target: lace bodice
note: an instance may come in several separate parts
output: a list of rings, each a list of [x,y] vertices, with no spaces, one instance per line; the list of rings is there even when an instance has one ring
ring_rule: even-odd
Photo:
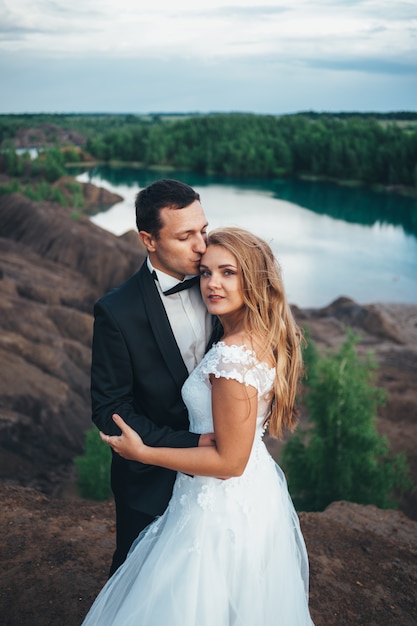
[[[217,342],[210,350],[185,382],[182,391],[183,398],[189,412],[190,430],[197,433],[213,432],[213,424],[211,402],[211,390],[210,375],[235,380],[257,389],[258,396],[257,432],[262,430],[263,424],[269,412],[273,383],[275,376],[275,368],[271,368],[266,362],[262,362],[257,359],[255,352],[244,346],[228,345],[223,342]]]

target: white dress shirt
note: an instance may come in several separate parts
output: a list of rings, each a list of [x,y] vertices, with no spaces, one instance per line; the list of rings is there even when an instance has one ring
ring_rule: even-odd
[[[189,373],[196,367],[204,355],[206,346],[211,334],[212,319],[203,302],[198,284],[190,288],[165,297],[163,292],[175,286],[180,281],[153,267],[148,256],[147,263],[150,273],[155,272],[158,278],[155,282],[169,320],[173,333],[182,356]]]

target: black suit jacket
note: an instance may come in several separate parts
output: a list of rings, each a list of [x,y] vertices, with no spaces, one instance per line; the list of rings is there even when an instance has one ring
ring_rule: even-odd
[[[99,429],[108,434],[119,434],[119,429],[115,425],[111,417],[113,413],[119,413],[126,422],[139,433],[146,443],[153,446],[184,447],[198,446],[199,435],[188,432],[189,422],[186,408],[181,397],[181,388],[188,374],[154,281],[145,262],[140,270],[126,282],[103,297],[95,304],[91,380],[92,418]],[[171,495],[176,473],[166,469],[125,460],[113,453],[111,482],[116,499],[120,498],[131,507],[151,515],[159,515],[164,511]],[[220,333],[217,325],[209,345]]]

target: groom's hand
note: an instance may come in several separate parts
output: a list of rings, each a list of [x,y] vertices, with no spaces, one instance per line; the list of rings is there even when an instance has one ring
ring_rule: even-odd
[[[199,447],[206,446],[215,446],[216,444],[215,437],[214,433],[205,433],[200,436],[198,445]]]

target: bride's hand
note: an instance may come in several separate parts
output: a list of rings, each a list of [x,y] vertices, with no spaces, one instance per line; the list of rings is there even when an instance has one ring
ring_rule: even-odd
[[[100,436],[103,442],[107,443],[116,453],[127,460],[140,461],[144,462],[144,456],[147,447],[137,432],[132,429],[118,414],[114,414],[112,417],[115,423],[123,433],[119,436],[110,436],[105,434],[100,431]]]

